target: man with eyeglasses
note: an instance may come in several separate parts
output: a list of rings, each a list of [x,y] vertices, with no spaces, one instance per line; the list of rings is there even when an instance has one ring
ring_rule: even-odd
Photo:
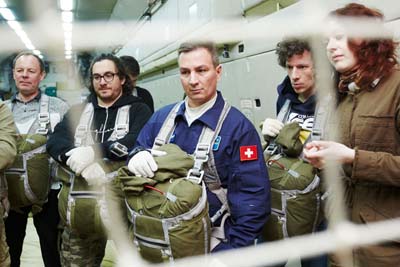
[[[83,224],[93,211],[98,208],[96,204],[91,208],[84,210],[77,210],[87,204],[78,205],[86,197],[81,195],[79,199],[73,197],[77,195],[74,186],[78,185],[85,189],[88,196],[93,188],[101,188],[105,185],[109,186],[108,180],[109,164],[122,164],[126,161],[127,153],[127,148],[133,146],[142,127],[151,116],[151,112],[147,105],[139,98],[132,95],[132,84],[119,58],[110,54],[102,54],[93,60],[90,69],[91,82],[89,88],[90,94],[86,102],[72,107],[65,117],[56,128],[47,145],[48,152],[60,165],[59,171],[60,178],[63,182],[63,187],[60,196],[60,209],[67,209],[66,215],[61,215],[64,228],[62,235],[61,253],[61,262],[63,266],[100,266],[104,256],[107,237],[102,231],[84,232],[83,228],[95,228]],[[74,211],[68,206],[71,201],[75,203]],[[98,195],[95,199],[99,200],[105,195]],[[104,203],[96,203],[103,209]],[[74,221],[69,221],[70,217],[74,217]],[[66,177],[62,173],[69,173]]]
[[[20,260],[29,212],[33,214],[33,221],[40,241],[40,245],[44,266],[60,266],[60,262],[57,242],[58,238],[58,225],[59,221],[57,197],[61,184],[53,179],[49,181],[50,166],[48,158],[44,156],[43,168],[32,174],[29,169],[29,163],[24,161],[23,168],[12,165],[13,170],[15,166],[20,172],[17,177],[9,175],[11,169],[6,170],[11,208],[8,218],[5,222],[7,242],[10,249],[11,266],[20,266]],[[13,61],[13,76],[17,91],[6,104],[11,108],[19,136],[19,144],[29,144],[39,136],[43,141],[43,136],[47,137],[69,108],[68,104],[59,98],[48,96],[42,93],[39,87],[46,75],[44,63],[40,57],[29,50],[18,54]],[[29,182],[38,180],[42,181],[41,186],[46,195],[39,201],[28,188]],[[19,179],[27,183],[21,193],[11,179]],[[28,198],[33,201],[24,206],[17,205],[17,199]],[[21,152],[17,158],[22,158]],[[36,150],[32,155],[40,152]],[[41,147],[45,153],[44,145]],[[40,187],[37,183],[35,188]]]

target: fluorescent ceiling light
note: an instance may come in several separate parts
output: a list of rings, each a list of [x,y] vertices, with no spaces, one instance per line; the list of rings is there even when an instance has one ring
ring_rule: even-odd
[[[72,55],[72,51],[70,50],[65,50],[65,55]]]
[[[61,15],[62,15],[62,21],[64,22],[71,23],[73,20],[73,13],[69,11],[63,11]]]
[[[64,32],[64,38],[68,40],[71,40],[72,38],[72,32],[66,32],[68,31]]]
[[[8,6],[7,5],[4,0],[0,0],[0,8],[4,8]]]
[[[72,55],[66,55],[65,58],[69,60],[70,59],[72,58]]]
[[[34,54],[38,55],[42,54],[41,53],[39,50],[35,49],[33,51]]]
[[[8,25],[15,31],[22,30],[22,28],[21,24],[17,21],[7,21]]]
[[[73,0],[60,0],[60,6],[61,10],[66,11],[71,11],[73,8]]]
[[[13,13],[10,9],[6,8],[0,8],[0,13],[6,21],[7,20],[14,20],[16,19]]]
[[[72,32],[72,23],[63,23],[62,25],[65,32]]]

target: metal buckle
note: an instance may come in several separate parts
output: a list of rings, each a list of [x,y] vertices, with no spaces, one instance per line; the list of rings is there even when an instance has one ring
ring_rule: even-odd
[[[210,145],[208,144],[199,144],[201,143],[197,144],[195,152],[195,161],[200,161],[204,162],[208,161],[209,158],[208,153],[209,155]]]
[[[269,153],[267,154],[272,155],[277,151],[278,147],[276,144],[272,144],[268,145],[264,152],[265,153]]]
[[[120,124],[116,126],[116,131],[117,139],[119,139],[125,136],[126,134],[129,130],[128,124]]]
[[[186,179],[193,182],[193,183],[200,184],[203,178],[204,174],[204,170],[202,170],[198,173],[201,175],[197,176],[194,173],[194,169],[190,169],[188,172]]]
[[[38,119],[39,123],[44,123],[46,124],[50,122],[50,117],[49,113],[45,112],[47,113],[39,113],[38,115]]]
[[[37,134],[46,135],[47,135],[48,131],[48,129],[46,128],[38,128],[36,131]]]
[[[110,152],[119,157],[122,157],[128,155],[128,150],[126,146],[119,143],[120,142],[115,142],[112,146],[110,150]]]

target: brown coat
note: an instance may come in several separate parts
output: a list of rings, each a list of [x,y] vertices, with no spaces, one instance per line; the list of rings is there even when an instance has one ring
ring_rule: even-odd
[[[361,90],[357,93],[348,95],[340,102],[338,109],[340,142],[356,150],[355,159],[352,166],[345,166],[345,171],[348,179],[346,188],[348,199],[347,199],[351,220],[361,224],[400,217],[400,81],[400,70],[396,69],[390,76],[380,81],[374,90]],[[400,240],[392,240],[385,245],[369,247],[355,251],[356,266],[372,266],[377,267],[400,266]]]

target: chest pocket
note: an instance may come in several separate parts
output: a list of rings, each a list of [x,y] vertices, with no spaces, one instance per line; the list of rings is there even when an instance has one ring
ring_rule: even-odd
[[[357,123],[355,130],[355,145],[361,149],[366,150],[394,153],[395,151],[395,141],[397,133],[395,126],[395,121],[394,116],[390,115],[359,115],[359,120]]]

